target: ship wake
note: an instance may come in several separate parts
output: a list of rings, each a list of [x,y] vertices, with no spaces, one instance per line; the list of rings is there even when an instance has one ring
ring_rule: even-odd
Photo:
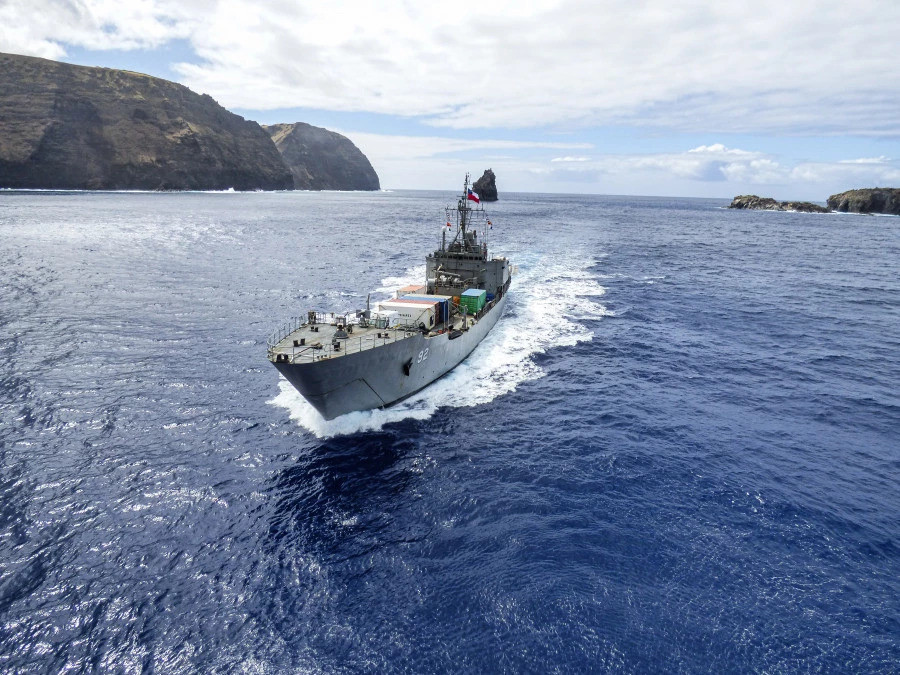
[[[427,419],[442,407],[461,407],[485,404],[516,389],[522,383],[542,377],[545,373],[533,357],[558,347],[569,346],[592,339],[593,334],[584,322],[609,314],[600,300],[605,291],[591,270],[595,260],[549,260],[537,256],[520,264],[519,273],[514,277],[504,314],[493,329],[468,358],[447,375],[407,399],[386,409],[355,412],[327,421],[282,377],[279,381],[280,393],[268,403],[284,408],[298,425],[320,438],[378,430],[388,424],[409,419]],[[421,267],[409,269],[408,277],[394,277],[384,280],[379,292],[419,281],[423,276]]]

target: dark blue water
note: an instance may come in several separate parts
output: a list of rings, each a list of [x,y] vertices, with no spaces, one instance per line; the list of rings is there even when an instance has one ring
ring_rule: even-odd
[[[265,339],[281,322],[312,309],[352,309],[424,273],[423,257],[437,242],[449,194],[416,192],[365,194],[61,194],[0,192],[0,672],[210,672],[897,672],[900,652],[900,218],[728,211],[710,200],[510,195],[492,207],[492,248],[520,266],[506,315],[467,363],[415,398],[390,411],[355,414],[324,424],[265,360]]]

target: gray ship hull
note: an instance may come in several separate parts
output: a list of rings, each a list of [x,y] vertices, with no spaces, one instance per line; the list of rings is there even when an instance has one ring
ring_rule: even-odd
[[[431,336],[419,333],[376,348],[309,363],[272,362],[283,376],[328,420],[350,412],[386,407],[410,396],[450,371],[470,354],[481,342],[503,313],[508,295],[504,293],[492,308],[487,312],[470,328],[451,340],[449,332]]]

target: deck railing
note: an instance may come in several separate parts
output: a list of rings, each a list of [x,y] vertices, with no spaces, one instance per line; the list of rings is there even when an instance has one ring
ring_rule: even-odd
[[[301,327],[305,322],[305,320],[299,317],[292,317],[288,322],[274,332],[267,340],[267,350],[270,352],[286,337]]]
[[[276,350],[277,345],[291,334],[285,335],[268,350],[270,358],[283,355],[287,362],[292,363],[299,359],[319,360],[358,352],[410,338],[421,332],[411,328],[407,330],[391,329],[379,333],[360,336],[353,336],[335,341],[324,340],[316,343],[294,344]],[[335,342],[340,346],[336,347]]]
[[[339,348],[335,348],[334,341],[324,340],[317,343],[293,344],[277,350],[278,345],[299,329],[309,324],[310,314],[305,317],[293,317],[267,340],[267,352],[270,359],[276,359],[280,353],[291,363],[300,358],[318,360],[346,354],[357,353],[375,347],[413,337],[421,332],[415,326],[400,326],[360,336],[352,336],[338,340]],[[315,312],[315,325],[333,325],[339,322],[343,325],[348,325],[349,317],[341,314]],[[467,315],[477,322],[494,307],[498,299],[496,298],[486,303],[477,313]]]
[[[293,317],[285,324],[273,333],[267,341],[267,351],[272,352],[277,345],[284,339],[304,325],[308,324],[312,313],[308,313],[306,317]],[[332,325],[336,320],[340,319],[342,324],[347,325],[350,316],[333,313],[319,312],[315,312],[315,324],[326,325]]]

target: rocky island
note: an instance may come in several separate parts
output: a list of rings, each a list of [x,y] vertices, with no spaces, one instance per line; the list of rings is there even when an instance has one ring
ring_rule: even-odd
[[[290,170],[294,189],[313,190],[380,190],[378,177],[367,157],[346,137],[323,128],[298,122],[291,124],[277,124],[263,127],[268,133]]]
[[[779,202],[771,198],[752,195],[740,195],[735,197],[728,208],[737,209],[784,211],[815,213],[846,212],[852,213],[900,215],[900,188],[869,188],[851,190],[832,195],[827,200],[827,207],[809,202],[784,201]]]
[[[498,194],[496,186],[496,178],[494,173],[490,168],[484,172],[482,176],[473,183],[473,190],[478,194],[481,201],[492,202],[498,200]]]
[[[828,213],[831,209],[809,202],[784,201],[780,202],[772,198],[764,197],[760,197],[756,195],[740,195],[735,197],[728,208],[737,209],[783,211],[814,213]]]
[[[276,190],[289,189],[378,190],[380,180],[368,160],[345,136],[303,123],[274,125],[266,129],[223,108],[208,95],[200,95],[182,85],[159,78],[123,70],[73,65],[31,57],[0,53],[0,188],[116,190],[131,189],[154,190]]]
[[[835,211],[867,214],[874,213],[900,215],[900,189],[894,188],[872,188],[851,190],[830,196],[827,201],[828,206]]]
[[[192,189],[291,189],[293,178],[267,133],[256,123],[225,110],[208,95],[198,95],[186,87],[163,79],[121,70],[79,66],[31,57],[0,53],[0,188],[188,190]]]

